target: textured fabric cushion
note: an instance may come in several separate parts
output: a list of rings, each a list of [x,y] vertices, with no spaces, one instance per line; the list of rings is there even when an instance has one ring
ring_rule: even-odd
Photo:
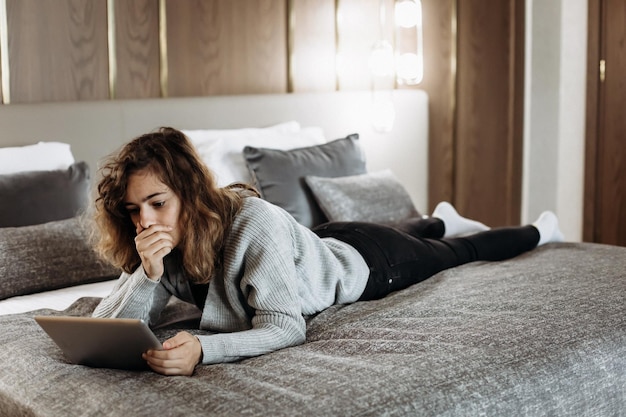
[[[119,271],[103,262],[99,258],[88,244],[87,232],[81,224],[80,218],[73,218],[64,220],[31,226],[0,228],[0,299],[81,284],[101,281],[119,276]]]
[[[313,195],[305,183],[305,176],[325,176],[334,177],[361,174],[366,172],[365,157],[358,143],[358,134],[352,134],[343,139],[339,139],[320,145],[295,149],[287,151],[274,149],[258,148],[249,146],[245,147],[243,153],[254,180],[255,185],[264,199],[283,208],[292,215],[300,223],[308,227],[312,227],[326,221],[326,217],[317,204]]]
[[[63,170],[45,171],[32,171],[0,176],[0,227],[7,227],[31,225],[70,218],[75,216],[87,207],[89,194],[90,181],[89,166],[84,162],[78,162]]]
[[[41,142],[31,145],[12,147],[4,147],[0,148],[0,174],[5,175],[20,172],[36,171],[57,170],[67,169],[75,161],[69,144],[57,142]]]
[[[410,196],[391,170],[385,170],[371,173],[334,178],[307,176],[305,180],[327,218],[331,221],[359,221],[388,224],[393,224],[411,217],[416,217],[420,215],[412,203]]]

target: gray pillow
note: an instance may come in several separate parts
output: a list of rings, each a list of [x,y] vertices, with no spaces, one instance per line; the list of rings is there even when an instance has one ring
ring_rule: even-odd
[[[325,176],[332,177],[361,174],[366,172],[364,155],[358,143],[358,134],[352,134],[343,139],[339,139],[320,145],[289,150],[280,150],[254,147],[248,146],[244,148],[243,154],[256,186],[262,198],[281,207],[291,214],[298,222],[308,227],[312,227],[327,221],[325,216],[318,206],[313,195],[306,185],[304,178],[308,176]]]
[[[60,288],[80,284],[102,281],[119,277],[120,271],[101,261],[88,243],[88,235],[79,218],[75,218],[29,226],[0,228],[0,299]]]
[[[376,172],[353,176],[334,178],[307,176],[305,179],[323,212],[330,221],[360,221],[387,224],[395,224],[408,218],[420,216],[413,203],[408,193],[390,169]]]
[[[79,162],[72,165],[66,170],[40,171],[31,171],[4,175],[0,175],[0,227],[10,227],[31,225],[70,218],[75,216],[86,208],[88,204],[90,181],[89,166],[84,162]]]

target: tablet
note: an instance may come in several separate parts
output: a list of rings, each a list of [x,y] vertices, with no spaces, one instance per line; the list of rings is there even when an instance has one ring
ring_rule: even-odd
[[[146,361],[141,357],[144,352],[150,349],[162,349],[162,345],[144,321],[137,319],[109,318],[77,317],[71,316],[36,316],[34,319],[58,346],[70,362],[93,367],[113,368],[133,370],[148,369]]]

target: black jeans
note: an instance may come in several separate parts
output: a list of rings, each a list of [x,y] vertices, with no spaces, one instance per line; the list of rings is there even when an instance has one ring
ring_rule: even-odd
[[[450,238],[442,238],[444,231],[444,223],[436,218],[421,219],[412,219],[393,227],[369,223],[355,222],[334,222],[322,224],[312,230],[319,236],[335,238],[351,245],[361,254],[370,268],[370,273],[366,287],[359,300],[369,300],[381,298],[394,291],[399,290],[426,279],[443,270],[474,261],[497,261],[511,258],[536,247],[539,240],[539,231],[533,226],[499,228],[474,234],[466,237]]]

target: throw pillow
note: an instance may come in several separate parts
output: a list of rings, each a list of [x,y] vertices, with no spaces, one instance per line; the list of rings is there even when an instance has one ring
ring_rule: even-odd
[[[0,264],[0,299],[71,286],[113,279],[119,277],[120,271],[101,261],[88,243],[88,234],[78,217],[31,226],[0,228],[0,253],[2,257]]]
[[[305,179],[323,212],[330,221],[358,221],[388,224],[395,224],[408,218],[420,216],[407,192],[390,169],[376,172],[359,175],[334,178],[307,176]]]
[[[262,127],[249,127],[226,129],[186,129],[182,131],[189,139],[194,146],[200,146],[224,139],[228,140],[232,139],[251,138],[268,133],[296,133],[302,129],[298,121],[288,121],[273,125]]]
[[[334,177],[361,174],[366,172],[365,158],[358,142],[358,134],[352,134],[345,138],[339,139],[320,145],[288,150],[284,150],[250,147],[245,147],[243,153],[257,188],[264,199],[283,208],[288,212],[300,223],[308,227],[312,227],[327,221],[326,217],[317,204],[313,195],[305,182],[305,176],[325,176]]]
[[[326,142],[323,130],[318,127],[302,127],[295,120],[261,128],[218,129],[190,130],[183,130],[195,147],[204,163],[208,166],[215,175],[219,186],[225,186],[234,182],[252,183],[252,179],[246,166],[242,151],[245,146],[270,147],[277,149],[290,149],[321,144]]]
[[[4,175],[0,175],[0,227],[13,227],[37,224],[74,217],[86,208],[88,204],[90,181],[89,166],[84,162],[78,162],[63,170],[45,171],[33,171]]]
[[[12,174],[20,172],[35,171],[58,170],[66,169],[75,162],[71,149],[69,144],[57,142],[41,142],[31,145],[11,147],[4,147],[0,148],[0,175]]]

